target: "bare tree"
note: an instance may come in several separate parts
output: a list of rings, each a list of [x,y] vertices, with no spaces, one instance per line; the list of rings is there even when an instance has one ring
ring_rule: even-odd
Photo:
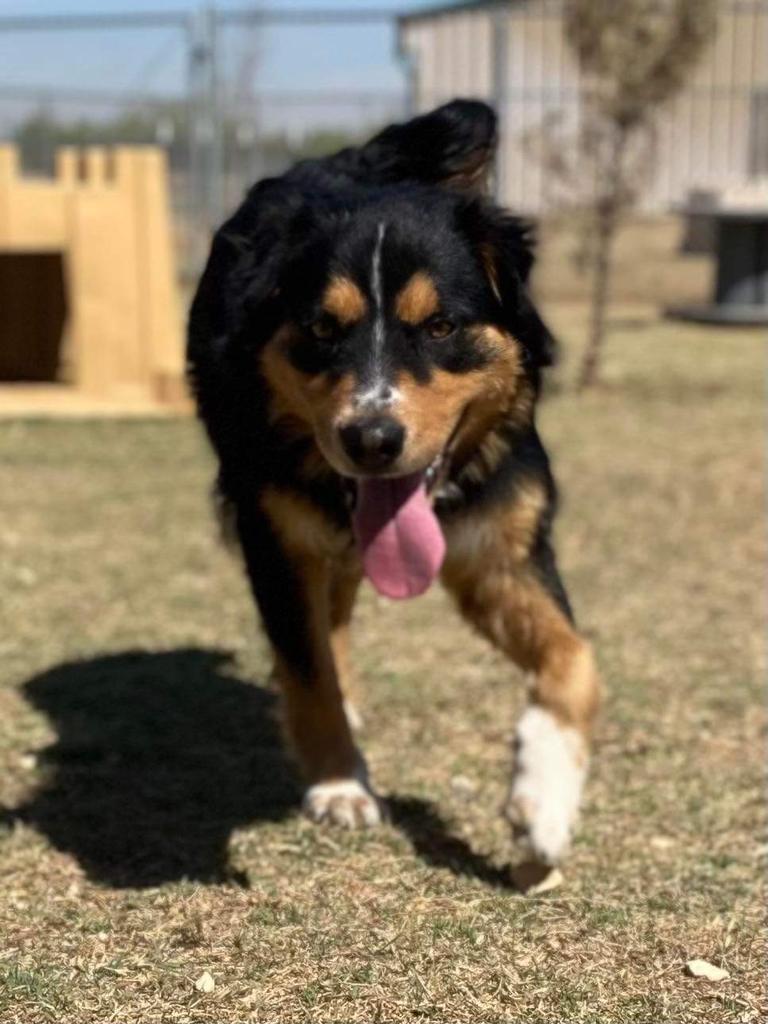
[[[610,290],[614,241],[623,216],[633,205],[648,153],[654,114],[683,88],[715,32],[718,0],[564,0],[565,32],[582,71],[582,126],[579,139],[580,172],[590,171],[591,189],[587,222],[592,276],[591,323],[579,377],[579,387],[589,387],[598,381]]]

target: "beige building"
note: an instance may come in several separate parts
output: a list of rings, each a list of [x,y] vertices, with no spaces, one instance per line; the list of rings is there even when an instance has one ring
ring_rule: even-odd
[[[501,116],[503,146],[499,159],[499,193],[504,201],[526,212],[539,213],[554,202],[552,175],[544,174],[540,139],[545,135],[566,138],[577,130],[580,114],[579,71],[564,36],[560,3],[555,0],[483,0],[442,5],[400,18],[398,43],[411,69],[411,97],[414,110],[422,111],[456,96],[474,96],[492,101]],[[657,116],[642,202],[646,210],[663,210],[685,199],[691,190],[718,191],[768,177],[768,0],[723,0],[716,38],[687,89]]]

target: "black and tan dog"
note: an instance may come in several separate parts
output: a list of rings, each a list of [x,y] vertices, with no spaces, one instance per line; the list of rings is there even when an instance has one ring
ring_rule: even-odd
[[[599,688],[590,648],[576,631],[549,540],[556,492],[534,419],[542,368],[552,361],[554,343],[525,290],[533,258],[526,226],[479,195],[495,143],[495,115],[480,102],[457,101],[405,124],[390,126],[366,145],[298,165],[282,177],[260,182],[218,232],[190,314],[189,368],[200,411],[220,462],[218,493],[233,519],[253,591],[273,649],[287,733],[308,782],[305,807],[311,816],[349,826],[377,823],[381,809],[352,736],[345,706],[348,626],[363,574],[382,593],[396,599],[420,594],[439,576],[466,618],[531,677],[531,700],[518,725],[509,814],[527,832],[536,856],[551,863],[565,851],[579,803]]]

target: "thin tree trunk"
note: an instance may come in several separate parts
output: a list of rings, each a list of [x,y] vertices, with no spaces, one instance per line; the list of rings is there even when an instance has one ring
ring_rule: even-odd
[[[603,347],[606,330],[606,317],[610,295],[614,243],[623,203],[624,179],[624,156],[628,134],[624,128],[616,128],[611,149],[611,164],[606,173],[606,187],[596,202],[596,238],[592,287],[589,336],[582,360],[578,381],[579,391],[594,386],[599,380]]]

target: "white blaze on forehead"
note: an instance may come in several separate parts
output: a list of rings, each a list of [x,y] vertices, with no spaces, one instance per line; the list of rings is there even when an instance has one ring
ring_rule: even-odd
[[[381,221],[378,225],[371,263],[371,292],[374,304],[373,334],[369,375],[365,387],[365,391],[355,396],[355,405],[373,408],[391,406],[396,399],[396,392],[386,381],[383,370],[383,361],[385,342],[384,302],[382,273],[382,250],[387,225]]]
[[[374,343],[379,348],[383,348],[384,339],[383,294],[381,263],[383,243],[386,230],[386,223],[382,222],[378,225],[376,241],[374,246],[371,273],[371,289],[376,309],[374,323]]]

